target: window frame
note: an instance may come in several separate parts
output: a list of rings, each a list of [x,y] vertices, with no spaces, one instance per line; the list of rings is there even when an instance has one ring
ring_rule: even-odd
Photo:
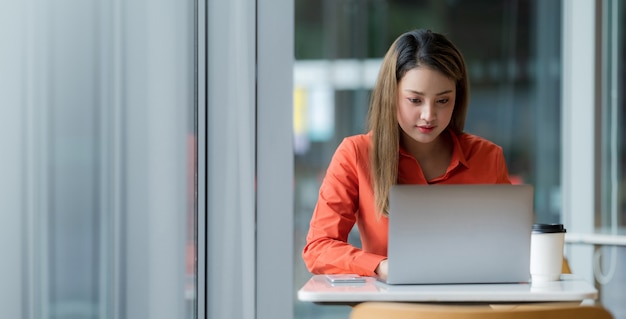
[[[293,318],[293,148],[292,125],[294,2],[289,0],[209,0],[206,5],[206,150],[206,188],[202,192],[206,197],[198,200],[206,203],[206,263],[204,307],[206,318]]]

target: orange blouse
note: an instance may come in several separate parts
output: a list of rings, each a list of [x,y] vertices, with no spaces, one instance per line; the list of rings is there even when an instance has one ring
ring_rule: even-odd
[[[378,218],[375,209],[373,190],[370,182],[369,161],[370,133],[345,138],[336,151],[330,163],[320,189],[317,204],[314,211],[302,256],[309,271],[315,274],[328,273],[352,273],[372,277],[377,266],[387,255],[388,221],[386,217]],[[425,179],[419,164],[406,150],[400,148],[398,184],[483,184],[510,183],[503,153],[501,147],[489,141],[474,135],[464,133],[457,135],[450,131],[454,144],[452,158],[445,174],[429,181]],[[349,233],[356,222],[361,239],[362,249],[357,248],[347,242]]]

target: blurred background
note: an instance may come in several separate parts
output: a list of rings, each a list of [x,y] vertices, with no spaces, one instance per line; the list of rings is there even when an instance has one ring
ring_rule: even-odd
[[[524,0],[437,1],[374,0],[295,0],[294,139],[296,189],[295,194],[295,290],[299,288],[310,276],[303,264],[301,257],[309,222],[317,200],[318,190],[333,152],[345,136],[367,132],[365,124],[370,92],[374,84],[382,57],[397,36],[412,29],[423,28],[446,34],[464,55],[470,78],[470,104],[465,128],[467,132],[483,136],[503,147],[512,182],[532,184],[535,189],[535,221],[545,223],[561,223],[561,151],[562,5],[560,1]],[[624,62],[604,65],[607,84],[617,80],[619,99],[617,109],[605,108],[602,115],[603,147],[601,160],[608,165],[612,153],[617,152],[620,163],[625,162],[623,126],[625,106],[623,96]],[[626,318],[626,309],[621,301],[626,295],[626,248],[605,248],[608,260],[605,271],[616,258],[620,267],[600,289],[603,303],[620,318]],[[604,37],[617,36],[612,48],[603,48],[609,52],[619,51],[618,60],[624,61],[624,6],[604,1],[606,20],[614,19],[603,28]],[[595,213],[599,227],[607,229],[615,223],[622,227],[626,226],[626,209],[623,195],[611,197],[611,192],[606,192],[602,210]],[[319,306],[295,301],[296,318],[346,318],[349,307]],[[622,195],[624,175],[621,168],[605,165],[603,171],[605,189],[619,189]],[[358,231],[354,230],[350,237],[351,242],[359,246]],[[616,219],[612,221],[611,201],[617,202]],[[611,185],[614,176],[619,178],[619,183]],[[612,128],[620,133],[611,136]]]

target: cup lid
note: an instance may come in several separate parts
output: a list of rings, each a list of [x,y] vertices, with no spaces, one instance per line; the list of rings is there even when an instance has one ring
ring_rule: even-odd
[[[566,229],[564,228],[563,224],[533,224],[532,228],[532,232],[535,233],[565,233]]]

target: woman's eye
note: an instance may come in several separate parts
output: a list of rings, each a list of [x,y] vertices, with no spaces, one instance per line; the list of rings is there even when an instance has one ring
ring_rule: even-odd
[[[447,98],[443,99],[441,99],[437,101],[439,104],[444,104],[448,103],[449,99]]]
[[[408,98],[408,101],[413,104],[416,104],[420,102],[421,101],[420,99],[412,98]]]

